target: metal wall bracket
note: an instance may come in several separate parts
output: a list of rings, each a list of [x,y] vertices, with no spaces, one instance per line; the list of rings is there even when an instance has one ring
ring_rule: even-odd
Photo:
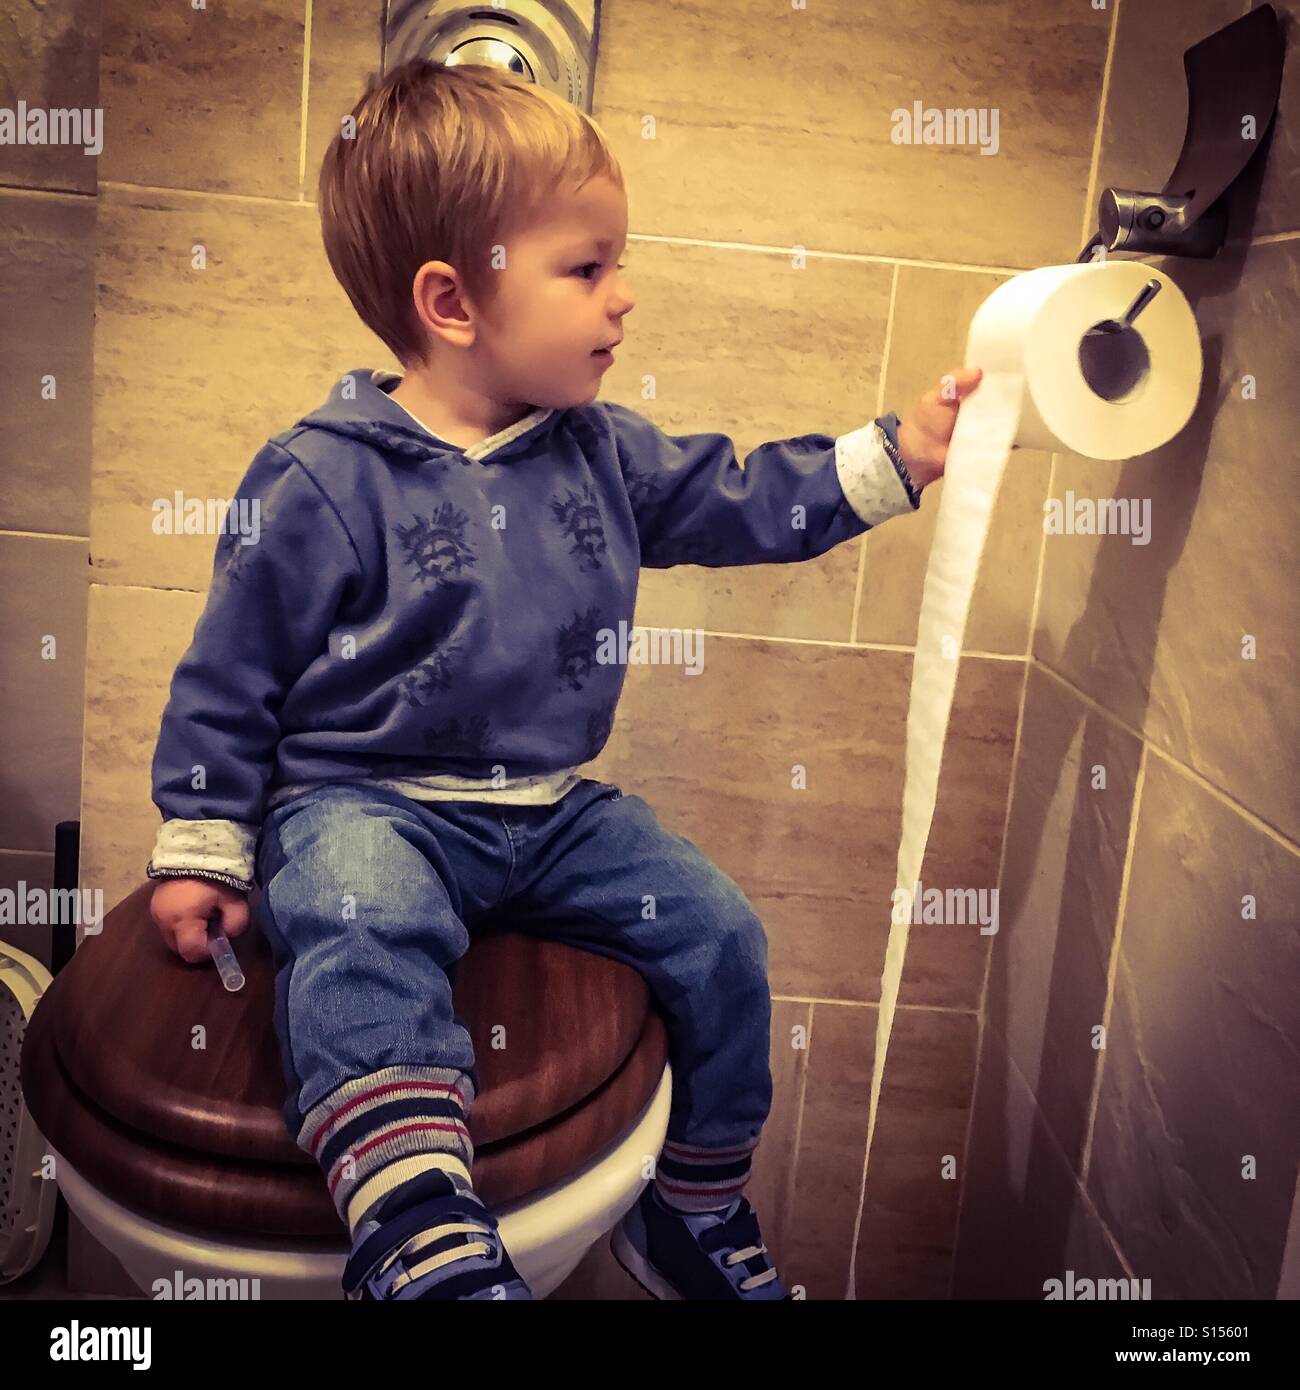
[[[1097,231],[1076,260],[1095,260],[1099,249],[1210,258],[1217,254],[1226,239],[1228,224],[1227,192],[1259,150],[1277,109],[1284,57],[1284,36],[1273,5],[1265,3],[1186,50],[1183,59],[1188,89],[1188,115],[1182,150],[1171,174],[1159,194],[1108,187],[1100,195]],[[1244,137],[1243,119],[1254,118],[1255,139]]]

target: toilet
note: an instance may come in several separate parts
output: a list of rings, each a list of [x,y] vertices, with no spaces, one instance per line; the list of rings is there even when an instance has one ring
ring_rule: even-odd
[[[237,993],[224,991],[215,967],[186,964],[166,946],[148,911],[154,883],[147,881],[115,907],[49,985],[28,1021],[20,1062],[23,1100],[55,1161],[58,1184],[70,1208],[147,1296],[193,1297],[217,1283],[227,1297],[342,1299],[340,1280],[350,1243],[318,1166],[292,1141],[281,1111],[286,1092],[278,1039],[273,1030],[274,963],[257,921],[234,943],[247,982]],[[469,1112],[475,1190],[499,1218],[502,1241],[538,1299],[552,1292],[635,1201],[666,1135],[671,1093],[667,1032],[641,975],[621,961],[510,929],[508,917],[479,925],[453,979],[454,1008],[473,1040],[481,1090]]]

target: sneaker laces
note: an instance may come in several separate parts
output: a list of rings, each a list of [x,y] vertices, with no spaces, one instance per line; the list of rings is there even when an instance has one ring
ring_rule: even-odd
[[[401,1260],[404,1266],[387,1291],[390,1298],[408,1283],[421,1278],[452,1262],[478,1255],[491,1257],[495,1250],[494,1244],[481,1238],[485,1234],[492,1235],[489,1228],[473,1221],[446,1225],[413,1235],[386,1257],[371,1277],[379,1281],[397,1260]],[[421,1251],[431,1246],[438,1246],[436,1252],[423,1259],[417,1259]]]
[[[749,1292],[778,1278],[778,1272],[768,1257],[769,1251],[762,1239],[753,1209],[744,1197],[736,1200],[717,1225],[701,1235],[701,1243],[707,1242],[708,1247],[723,1256],[722,1262],[727,1268],[742,1263],[750,1275],[737,1286],[742,1292]]]
[[[500,1221],[473,1195],[440,1196],[413,1206],[378,1226],[350,1257],[344,1270],[343,1284],[350,1297],[358,1293],[363,1283],[380,1279],[399,1258],[407,1262],[432,1243],[442,1246],[449,1238],[453,1243],[415,1266],[407,1265],[396,1277],[387,1297],[415,1278],[431,1273],[445,1263],[479,1254],[490,1256],[495,1253],[495,1232]],[[448,1217],[461,1217],[460,1221],[449,1221]]]

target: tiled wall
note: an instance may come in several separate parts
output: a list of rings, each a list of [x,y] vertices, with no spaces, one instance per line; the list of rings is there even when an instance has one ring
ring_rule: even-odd
[[[1234,193],[1230,244],[1211,262],[1149,257],[1179,284],[1195,309],[1206,356],[1203,390],[1191,423],[1169,446],[1120,464],[1056,455],[1051,495],[1147,499],[1150,543],[1117,534],[1044,536],[1041,581],[1000,884],[1003,925],[993,948],[953,1288],[956,1297],[1043,1298],[1045,1280],[1124,1279],[1155,1300],[1297,1297],[1294,1204],[1297,1176],[1300,1025],[1296,1003],[1300,956],[1300,779],[1297,752],[1296,443],[1300,428],[1295,326],[1300,317],[1300,174],[1293,50],[1270,148]],[[1176,6],[1122,2],[1111,64],[1097,186],[1150,187],[1169,170],[1182,139],[1185,82],[1175,59],[1184,47],[1244,12],[1236,0],[1201,0]],[[1276,4],[1295,50],[1300,3]]]
[[[53,883],[55,826],[79,818],[89,556],[95,276],[96,159],[77,147],[0,143],[0,544],[0,891],[47,894]],[[79,0],[55,8],[0,0],[0,108],[94,107],[98,104],[99,5]],[[51,933],[42,920],[0,922],[0,939],[51,965]]]
[[[1202,841],[1227,818],[1278,896],[1296,832],[1281,806],[1282,609],[1256,549],[1290,542],[1269,482],[1287,483],[1282,454],[1250,457],[1283,429],[1276,397],[1270,424],[1242,406],[1213,504],[1173,465],[1163,475],[1181,530],[1134,561],[1042,544],[1041,507],[1050,489],[1119,486],[1103,465],[1022,451],[1001,492],[971,618],[923,882],[991,889],[1005,863],[1004,927],[994,947],[973,928],[914,927],[864,1199],[862,1175],[878,992],[898,838],[911,655],[940,481],[920,509],[802,566],[645,571],[636,622],[707,631],[705,674],[685,679],[666,667],[632,667],[610,746],[586,772],[633,788],[739,881],[765,920],[772,950],[774,1106],[750,1191],[785,1279],[819,1298],[865,1297],[941,1297],[948,1293],[977,1063],[996,1068],[997,1040],[1024,1069],[1016,1111],[1067,1127],[1071,1104],[1090,1106],[1091,1078],[1055,1032],[1056,1100],[1036,1091],[1022,1049],[1067,1006],[1015,997],[1026,1031],[1010,1033],[994,992],[980,1048],[983,995],[1018,949],[1042,963],[1041,875],[1063,855],[1073,822],[1052,817],[1061,708],[1086,729],[1066,742],[1074,759],[1110,757],[1112,799],[1083,809],[1065,929],[1084,984],[1068,1006],[1090,1021],[1110,975],[1108,941],[1123,903],[1184,901],[1208,950],[1213,922],[1181,859],[1226,892],[1226,859]],[[763,440],[819,430],[831,436],[908,404],[962,358],[969,315],[998,282],[1022,268],[1073,260],[1086,238],[1089,188],[1164,176],[1177,150],[1182,120],[1141,117],[1141,142],[1110,129],[1094,170],[1103,84],[1154,26],[1152,0],[1105,8],[998,0],[823,0],[809,7],[605,0],[594,114],[616,144],[630,183],[629,276],[640,298],[605,391],[672,431],[725,430],[743,455]],[[312,190],[325,144],[377,62],[379,6],[320,0],[237,0],[207,9],[108,0],[99,77],[107,134],[96,184],[72,158],[37,166],[0,146],[0,215],[71,262],[34,248],[21,299],[30,327],[0,336],[12,382],[65,353],[82,375],[79,406],[61,393],[58,421],[2,394],[20,444],[0,486],[0,564],[27,586],[0,628],[11,687],[56,727],[49,746],[78,757],[81,688],[45,689],[29,648],[54,611],[74,636],[87,532],[91,557],[85,690],[82,879],[114,903],[140,881],[158,819],[149,797],[149,761],[169,679],[204,602],[212,537],[152,535],[150,500],[176,492],[228,497],[260,443],[321,401],[337,375],[361,362],[397,366],[356,318],[323,259]],[[52,820],[74,816],[80,759],[69,762],[57,797],[34,719],[6,725],[5,862],[47,849]],[[913,103],[999,109],[1000,151],[892,143],[890,112]],[[93,13],[87,5],[24,40],[6,99],[82,105],[42,53],[76,46]],[[1212,656],[1207,614],[1226,591],[1249,603],[1249,628],[1275,640],[1248,694]],[[1251,326],[1282,323],[1285,240],[1251,247],[1255,279],[1214,306],[1225,332],[1255,304]],[[973,1132],[991,1171],[965,1180],[965,1231],[1005,1204],[995,1096]],[[636,1292],[598,1248],[559,1296],[625,1298]],[[1158,619],[1179,572],[1186,650],[1151,626],[1122,640],[1115,624]],[[1199,537],[1200,567],[1177,568],[1197,528],[1217,530],[1250,501],[1268,530]],[[1225,7],[1198,3],[1172,29],[1198,38]],[[1181,78],[1175,37],[1153,45],[1172,97]],[[1092,1137],[1094,1175],[1125,1155],[1101,1125]],[[1125,586],[1094,607],[1067,600],[1105,583],[1108,566]],[[1132,802],[1151,818],[1126,876]],[[1192,718],[1210,691],[1189,686],[1187,663],[1215,693],[1215,723]],[[1227,728],[1246,701],[1263,748]],[[28,8],[0,0],[0,25],[30,26]],[[1272,169],[1264,206],[1286,201],[1286,173]],[[1109,1185],[1121,1226],[1139,1193]],[[1105,1071],[1122,1127],[1124,1068]],[[1135,710],[1143,651],[1154,701]],[[85,471],[93,404],[93,506]],[[1011,851],[1002,843],[1015,767]],[[1126,1011],[1117,995],[1111,1061]],[[1281,337],[1254,370],[1277,366]]]

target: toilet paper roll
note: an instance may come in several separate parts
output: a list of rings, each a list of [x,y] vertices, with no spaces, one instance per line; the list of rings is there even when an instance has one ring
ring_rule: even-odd
[[[1199,394],[1203,358],[1194,316],[1179,287],[1162,272],[1135,261],[1043,266],[998,285],[975,313],[969,331],[965,364],[984,370],[977,388],[961,403],[949,447],[922,599],[908,713],[901,839],[883,970],[858,1221],[860,1228],[873,1135],[918,882],[933,817],[937,786],[968,613],[998,491],[1013,449],[1021,447],[1067,452],[1099,459],[1129,458],[1158,448],[1186,425]],[[1155,279],[1161,287],[1125,333],[1090,333],[1100,320],[1120,320],[1143,286]],[[855,1267],[851,1258],[848,1297],[855,1297]]]

